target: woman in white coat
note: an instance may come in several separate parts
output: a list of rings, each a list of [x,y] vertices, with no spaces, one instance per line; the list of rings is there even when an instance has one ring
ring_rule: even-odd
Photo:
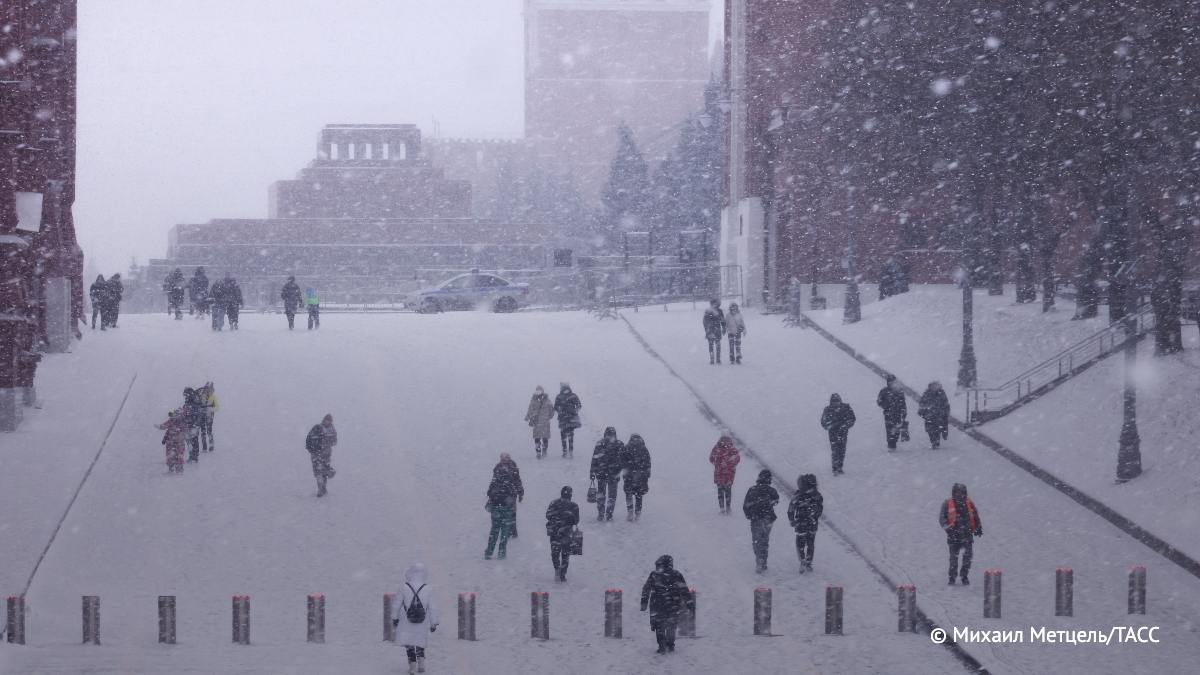
[[[392,624],[397,628],[396,640],[406,648],[410,674],[424,672],[425,650],[429,634],[435,631],[439,623],[437,609],[433,602],[432,588],[427,584],[427,570],[423,563],[415,562],[405,571],[405,582],[396,595],[397,600],[393,606]]]

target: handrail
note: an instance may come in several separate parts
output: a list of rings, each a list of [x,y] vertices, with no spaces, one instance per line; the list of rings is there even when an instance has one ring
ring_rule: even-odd
[[[983,391],[999,391],[1007,388],[1052,364],[1056,364],[1069,355],[1080,351],[1096,342],[1101,341],[1111,333],[1119,331],[1123,333],[1125,329],[1124,324],[1128,317],[1110,323],[1104,328],[1078,342],[1017,375],[1002,384],[992,387],[977,387],[971,388]],[[1154,312],[1151,303],[1144,303],[1134,315],[1134,319],[1138,320]],[[1138,332],[1143,332],[1139,326]]]

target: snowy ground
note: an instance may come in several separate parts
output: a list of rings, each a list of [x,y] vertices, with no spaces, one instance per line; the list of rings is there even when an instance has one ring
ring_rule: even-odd
[[[197,321],[126,315],[117,331],[88,334],[71,355],[48,357],[38,380],[44,404],[17,434],[0,436],[0,592],[19,595],[110,426],[113,432],[28,589],[28,646],[0,644],[0,671],[19,673],[239,672],[244,673],[399,672],[403,650],[381,643],[381,595],[395,590],[403,567],[419,558],[430,566],[444,625],[430,642],[430,672],[694,673],[772,672],[961,673],[962,665],[924,636],[896,634],[895,597],[858,558],[825,530],[818,536],[817,574],[796,576],[790,533],[783,522],[774,529],[772,571],[756,576],[745,519],[717,515],[707,454],[718,434],[683,387],[633,339],[623,321],[599,322],[582,313],[496,315],[482,314],[332,316],[318,333],[283,331],[283,317],[246,315],[241,332],[213,334]],[[742,434],[790,473],[822,465],[795,457],[795,442],[770,444],[798,432],[797,422],[817,416],[809,399],[822,389],[780,375],[812,379],[836,365],[859,390],[870,387],[853,363],[830,352],[823,364],[802,358],[815,344],[793,348],[791,330],[769,339],[765,320],[754,323],[749,362],[742,370],[689,369]],[[977,591],[940,588],[943,547],[928,533],[945,480],[890,481],[907,494],[900,502],[877,471],[855,479],[867,436],[857,435],[844,487],[826,485],[828,510],[851,530],[870,520],[861,542],[880,561],[921,585],[919,601],[952,617],[978,617]],[[554,584],[541,513],[563,484],[571,484],[582,502],[592,441],[607,424],[645,436],[655,462],[644,518],[597,525],[590,506],[581,503],[586,556],[573,558],[568,585]],[[658,658],[636,596],[657,555],[669,552],[700,595],[697,640],[683,640],[675,657]],[[214,380],[222,408],[216,423],[218,449],[180,476],[167,476],[155,424],[179,401],[182,387]],[[536,461],[522,416],[534,384],[552,390],[568,379],[585,402],[576,458]],[[527,492],[507,561],[482,561],[488,521],[482,505],[490,470],[501,450],[511,452],[522,467]],[[302,439],[307,428],[330,411],[341,434],[330,495],[318,501]],[[1018,540],[1018,520],[1042,502],[1065,510],[1065,523],[1089,531],[1103,527],[1034,486],[1030,503],[1010,518],[995,490],[981,489],[979,499],[994,537]],[[636,314],[658,348],[678,362],[693,361],[699,313]],[[1096,565],[1098,591],[1076,601],[1090,613],[1116,620],[1115,569],[1136,557],[1119,534],[1102,533],[1095,546],[1110,546],[1115,562]],[[1196,611],[1194,586],[1152,566],[1151,608],[1163,620]],[[751,593],[757,585],[774,588],[776,638],[751,637]],[[315,591],[328,596],[327,645],[304,644],[304,596]],[[179,596],[179,646],[156,645],[155,598],[162,593]],[[455,640],[454,593],[479,594],[479,643]],[[822,636],[824,587],[832,583],[846,588],[846,636]],[[229,596],[252,595],[252,647],[229,645]],[[602,638],[602,591],[625,589],[625,640]],[[528,638],[528,593],[534,589],[551,592],[551,641]],[[102,647],[80,646],[80,595],[101,595]],[[1047,566],[1071,561],[1061,545],[1029,565],[1041,602]],[[1143,657],[1143,664],[1178,667],[1179,635],[1171,631],[1172,643]],[[794,365],[778,370],[754,362],[770,343]],[[759,468],[744,461],[734,491],[739,501]],[[1009,606],[1018,618],[1029,600],[1018,591]],[[1081,662],[1101,673],[1099,651],[1090,651]],[[1007,473],[996,488],[1027,489]],[[1020,659],[1021,668],[1039,670],[1037,654]],[[984,544],[979,568],[996,562]],[[894,471],[910,458],[882,458]]]
[[[1114,484],[1117,441],[1121,428],[1124,367],[1122,355],[1113,355],[1034,402],[1002,418],[982,425],[980,429],[1055,475],[1105,503],[1195,558],[1200,556],[1200,462],[1195,451],[1200,422],[1194,411],[1200,396],[1200,339],[1194,324],[1184,328],[1185,352],[1165,358],[1154,358],[1151,339],[1141,342],[1137,372],[1139,427],[1144,475],[1130,484]],[[952,398],[952,413],[961,419],[964,415],[963,396],[956,396],[953,385],[961,334],[959,292],[953,288],[915,286],[913,292],[864,307],[863,322],[842,326],[839,314],[810,313],[824,327],[920,391],[929,379],[941,378]],[[1011,295],[992,297],[978,291],[975,296],[977,324],[976,334],[981,383],[999,383],[1106,325],[1105,315],[1088,321],[1070,321],[1075,305],[1061,299],[1058,312],[1041,314],[1040,303],[1016,306]],[[899,334],[910,337],[902,341],[887,338]]]
[[[931,451],[915,413],[915,402],[909,401],[913,440],[895,453],[886,453],[880,414],[873,401],[882,381],[811,330],[784,327],[781,317],[749,316],[743,366],[709,366],[706,358],[700,313],[681,308],[626,314],[634,326],[707,401],[722,419],[775,469],[789,476],[808,471],[817,473],[826,496],[826,514],[898,583],[916,584],[919,604],[942,626],[1027,631],[1033,626],[1106,630],[1115,625],[1162,625],[1165,641],[1159,645],[1085,646],[975,644],[966,647],[993,672],[1052,672],[1094,673],[1191,671],[1200,637],[1200,581],[986,448],[953,431],[943,450]],[[976,545],[973,587],[946,587],[945,539],[937,525],[937,509],[954,482],[965,482],[981,512],[985,535]],[[858,413],[859,422],[850,435],[845,477],[830,477],[828,442],[817,418],[832,392],[838,392]],[[1149,615],[1134,622],[1125,613],[1128,569],[1132,565],[1145,564],[1152,582]],[[1004,571],[1004,619],[981,620],[981,575],[989,567]],[[1075,618],[1054,618],[1054,570],[1062,565],[1075,569]],[[881,327],[898,352],[929,360],[929,338],[922,333]],[[1147,499],[1154,499],[1155,486],[1138,482],[1125,487]],[[1153,526],[1178,522],[1173,512],[1159,508]],[[1101,455],[1108,466],[1113,460],[1112,441],[1105,441]],[[907,361],[882,363],[905,376]]]

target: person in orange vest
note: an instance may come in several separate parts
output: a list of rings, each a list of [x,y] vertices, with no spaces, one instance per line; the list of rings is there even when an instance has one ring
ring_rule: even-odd
[[[963,585],[970,585],[968,576],[973,554],[973,537],[981,537],[983,533],[979,513],[972,501],[968,498],[966,486],[957,482],[952,488],[952,496],[942,504],[939,518],[939,522],[946,533],[949,550],[949,585],[954,585],[959,573],[959,552],[962,551],[961,570],[961,581]]]

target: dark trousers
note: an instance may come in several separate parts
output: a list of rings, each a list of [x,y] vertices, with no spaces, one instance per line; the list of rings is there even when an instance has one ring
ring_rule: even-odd
[[[833,472],[838,473],[842,472],[845,455],[848,436],[848,431],[839,431],[841,432],[830,431],[828,435],[831,448],[832,460],[832,468]]]
[[[319,305],[308,305],[308,329],[319,328],[320,321],[319,318]]]
[[[285,315],[287,319],[289,330],[294,329],[295,310],[291,309],[285,308]]]
[[[897,448],[897,443],[901,435],[901,430],[903,426],[903,418],[891,420],[885,418],[885,432],[888,448],[893,449]]]
[[[675,645],[677,622],[677,617],[659,619],[656,623],[655,631],[657,642],[660,648],[673,651]]]
[[[639,514],[641,513],[643,501],[643,494],[641,493],[625,492],[627,510]]]
[[[719,505],[723,511],[732,508],[731,486],[722,486],[718,485],[717,488]]]
[[[509,507],[498,507],[494,506],[490,508],[491,518],[491,526],[487,546],[485,550],[485,557],[490,558],[495,550],[498,542],[498,556],[502,559],[506,557],[507,545],[515,515],[513,508]]]
[[[100,305],[94,303],[92,309],[92,316],[91,325],[92,329],[96,328],[97,317],[102,315],[102,311]],[[102,328],[104,325],[102,322]]]
[[[225,322],[225,310],[224,306],[216,304],[211,305],[211,312],[212,330],[222,330]]]
[[[571,543],[570,539],[560,540],[551,539],[550,547],[552,563],[560,579],[565,580],[565,576],[568,568],[571,549]]]
[[[973,539],[967,539],[966,541],[960,542],[948,541],[949,555],[949,580],[955,579],[959,572],[959,552],[962,551],[961,570],[961,578],[967,580],[973,556]]]
[[[564,453],[569,452],[573,454],[573,446],[574,428],[570,428],[560,427],[560,433],[562,446]]]
[[[182,319],[182,298],[172,298],[168,295],[168,315],[173,314],[176,319]]]
[[[618,491],[619,477],[605,478],[607,477],[597,477],[597,505],[599,517],[605,519],[611,519],[617,498]]]
[[[331,459],[332,449],[310,452],[310,456],[313,471],[318,487],[318,496],[323,496],[326,492],[326,486],[328,478],[332,476],[333,472],[331,464]]]
[[[213,438],[213,415],[210,413],[206,413],[202,421],[200,437],[202,448],[205,452],[215,449],[215,441]]]
[[[715,363],[721,363],[721,341],[719,336],[715,337],[707,337],[710,359],[710,363],[713,363],[715,357]]]
[[[770,533],[773,525],[773,521],[766,519],[757,519],[750,521],[752,540],[752,545],[756,561],[756,569],[760,571],[766,569],[769,550],[769,545]]]
[[[189,454],[188,461],[193,462],[198,462],[200,450],[200,436],[203,430],[195,429],[198,433],[189,433],[187,441],[189,449]]]
[[[732,363],[741,363],[741,335],[739,334],[730,333],[728,336],[729,348],[729,361]]]
[[[801,563],[811,566],[813,558],[815,545],[815,532],[796,532],[796,547],[799,560]]]
[[[935,449],[939,447],[945,427],[945,425],[938,421],[930,421],[926,420],[924,425],[932,447]]]
[[[231,305],[226,310],[231,330],[236,330],[238,327],[239,307],[236,305]]]
[[[423,647],[415,646],[405,646],[408,662],[413,663],[419,658],[425,658],[425,650]]]

